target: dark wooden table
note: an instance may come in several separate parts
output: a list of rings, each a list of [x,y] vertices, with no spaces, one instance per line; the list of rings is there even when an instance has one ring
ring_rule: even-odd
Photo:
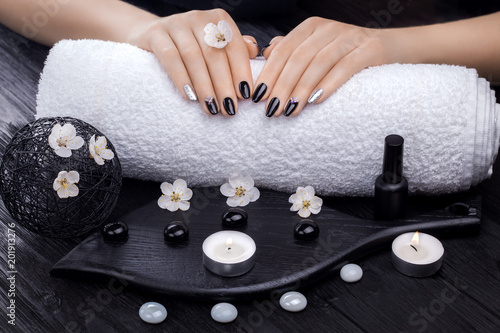
[[[0,332],[236,332],[379,332],[499,332],[500,326],[500,172],[476,188],[483,198],[482,224],[479,236],[442,240],[447,254],[442,270],[434,276],[422,279],[409,278],[399,273],[392,267],[389,249],[382,250],[357,262],[364,269],[364,277],[359,283],[346,284],[335,274],[302,291],[309,301],[306,310],[300,313],[289,313],[281,309],[275,299],[262,299],[237,304],[239,315],[236,321],[230,324],[218,324],[209,317],[213,303],[192,302],[144,292],[127,286],[125,282],[113,278],[100,284],[92,281],[54,278],[48,275],[52,266],[84,239],[61,240],[45,238],[29,232],[13,221],[0,201],[0,236],[1,304]],[[16,130],[34,119],[35,101],[38,80],[48,48],[29,41],[0,26],[0,155]],[[110,219],[114,219],[156,198],[158,183],[125,179],[119,201]],[[158,301],[170,311],[164,323],[154,326],[142,322],[138,315],[138,308],[146,301]],[[241,21],[242,30],[253,31],[262,45],[279,31],[286,31],[294,20],[280,20],[273,25],[262,21],[258,28]],[[8,226],[15,223],[16,249],[15,297],[8,294],[11,285],[8,279]],[[338,204],[346,210],[367,210],[369,200],[339,199]],[[15,299],[15,326],[8,325],[7,308],[9,299]],[[406,11],[411,23],[422,23],[423,13],[412,15]],[[307,15],[296,14],[295,21]],[[459,9],[448,13],[458,15]],[[496,170],[500,169],[500,162],[496,162]]]

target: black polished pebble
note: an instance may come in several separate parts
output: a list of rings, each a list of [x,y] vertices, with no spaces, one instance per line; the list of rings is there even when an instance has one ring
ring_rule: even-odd
[[[127,240],[128,238],[128,225],[123,222],[119,221],[115,222],[109,223],[103,226],[102,231],[103,237],[105,241],[114,242],[122,242]]]
[[[187,225],[183,222],[179,221],[175,221],[168,223],[164,230],[164,240],[168,242],[178,243],[188,238],[189,233],[189,229]]]
[[[311,220],[302,220],[295,225],[294,230],[294,235],[296,239],[303,240],[314,240],[318,237],[319,233],[319,227],[316,222],[315,222]]]
[[[242,209],[238,208],[230,208],[224,212],[222,216],[222,224],[226,227],[232,228],[233,227],[240,227],[246,225],[248,221],[248,216],[247,212]]]

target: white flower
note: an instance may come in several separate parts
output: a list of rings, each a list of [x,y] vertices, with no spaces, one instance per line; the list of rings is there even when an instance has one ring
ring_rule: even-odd
[[[167,182],[162,183],[160,186],[163,194],[158,200],[158,205],[163,209],[167,209],[172,212],[173,212],[179,209],[183,211],[188,210],[191,204],[187,200],[191,199],[193,193],[191,189],[187,188],[187,185],[185,181],[181,179],[178,179],[174,181],[173,185]]]
[[[78,187],[74,184],[79,182],[79,173],[76,171],[65,172],[67,171],[61,171],[58,175],[53,184],[53,188],[57,193],[60,198],[74,197],[78,195],[79,191]]]
[[[107,141],[104,135],[97,138],[96,142],[94,134],[90,139],[89,143],[89,147],[90,157],[94,159],[96,163],[100,165],[104,165],[105,160],[110,160],[114,158],[114,154],[112,150],[107,149]]]
[[[205,38],[204,36],[205,41],[209,46],[217,48],[224,48],[232,39],[232,32],[229,24],[225,20],[219,21],[217,26],[212,23],[207,24],[204,29],[205,33]]]
[[[301,217],[305,218],[309,217],[311,213],[316,214],[320,212],[323,201],[322,199],[314,195],[315,193],[313,186],[307,186],[305,187],[298,187],[296,193],[291,195],[288,201],[293,204],[290,210],[293,211],[298,211],[298,213]]]
[[[75,150],[80,148],[84,144],[84,140],[80,136],[76,136],[76,130],[74,126],[68,123],[63,126],[57,123],[52,129],[51,133],[48,139],[50,147],[54,149],[54,151],[58,156],[65,157],[70,157],[72,154],[71,150]]]
[[[254,202],[260,197],[260,193],[258,189],[254,185],[254,180],[249,176],[242,176],[237,174],[229,177],[229,183],[223,184],[220,188],[220,190],[223,195],[228,197],[227,201],[227,205],[232,207],[241,206],[246,206],[250,202]]]

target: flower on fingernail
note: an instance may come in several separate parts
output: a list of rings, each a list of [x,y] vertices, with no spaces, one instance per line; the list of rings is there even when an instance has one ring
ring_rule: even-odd
[[[299,215],[303,218],[309,217],[311,213],[316,214],[320,212],[323,200],[315,195],[315,189],[311,186],[307,186],[305,187],[298,187],[295,193],[290,196],[289,201],[292,205],[290,209],[292,211],[297,211]]]
[[[242,206],[246,206],[249,202],[253,202],[257,200],[260,196],[260,192],[254,185],[254,180],[249,176],[242,176],[238,174],[234,174],[229,178],[229,182],[224,184],[220,187],[220,191],[223,195],[228,197],[226,202],[228,206],[233,207]]]
[[[48,138],[48,141],[50,146],[58,156],[63,157],[69,157],[73,154],[71,150],[75,150],[80,148],[84,144],[84,140],[79,136],[77,136],[76,130],[73,125],[68,123],[62,126],[58,123],[53,126],[51,133]]]
[[[89,141],[89,148],[90,158],[93,158],[98,165],[104,165],[105,160],[110,160],[114,158],[114,154],[113,151],[107,148],[107,139],[103,136],[99,136],[96,141],[94,134]]]
[[[60,198],[74,197],[78,195],[79,191],[78,187],[74,184],[79,182],[80,177],[78,171],[72,171],[68,172],[66,171],[62,171],[58,173],[58,177],[54,180],[53,184],[53,188],[57,193]]]
[[[232,32],[229,24],[226,21],[222,20],[218,22],[218,26],[212,23],[207,24],[204,29],[205,33],[204,39],[207,44],[212,47],[219,48],[224,48],[232,39]]]
[[[193,194],[192,190],[187,187],[187,183],[182,179],[177,179],[171,184],[167,182],[162,183],[160,187],[162,191],[163,195],[158,199],[158,204],[160,208],[168,210],[172,212],[176,211],[180,209],[184,211],[188,210],[190,206],[190,202],[187,200],[190,200]]]

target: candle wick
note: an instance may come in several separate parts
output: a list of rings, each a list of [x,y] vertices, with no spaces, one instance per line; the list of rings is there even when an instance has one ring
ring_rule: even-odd
[[[410,245],[414,250],[418,252],[417,248],[411,244]]]

